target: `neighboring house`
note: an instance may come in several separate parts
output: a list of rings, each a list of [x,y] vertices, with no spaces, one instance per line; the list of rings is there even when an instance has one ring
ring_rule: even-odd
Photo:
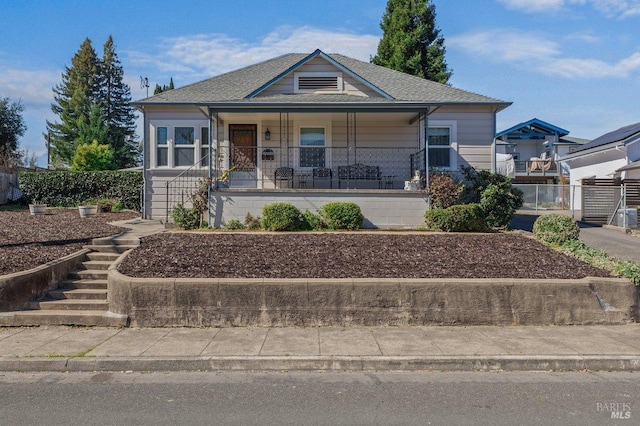
[[[144,114],[144,217],[170,218],[169,212],[177,202],[188,203],[189,195],[204,175],[218,180],[209,213],[211,225],[222,226],[231,219],[243,220],[246,214],[259,215],[264,205],[278,201],[292,202],[300,208],[314,211],[330,200],[353,201],[360,205],[370,227],[400,227],[421,225],[427,205],[423,192],[402,190],[417,169],[424,175],[426,168],[455,172],[465,165],[495,171],[495,115],[510,103],[419,78],[337,54],[326,54],[318,50],[310,54],[288,54],[135,102],[135,106]]]
[[[586,179],[607,179],[612,181],[617,180],[621,181],[628,180],[640,179],[640,128],[640,123],[635,123],[605,134],[597,138],[564,156],[560,160],[568,165],[570,169],[570,184],[577,186],[582,185]],[[582,203],[582,191],[575,191],[573,205],[575,209],[581,209]]]
[[[515,163],[515,172],[514,183],[558,183],[560,176],[569,176],[569,170],[560,163],[559,159],[571,151],[577,149],[589,140],[569,137],[569,131],[535,118],[502,131],[497,134],[496,149],[498,153],[508,154],[512,155]]]

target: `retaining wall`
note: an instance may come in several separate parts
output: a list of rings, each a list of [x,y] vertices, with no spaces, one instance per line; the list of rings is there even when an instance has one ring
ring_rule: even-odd
[[[315,279],[311,280],[285,279],[145,279],[124,276],[115,269],[122,258],[108,272],[109,305],[111,312],[128,315],[132,326],[145,327],[186,326],[190,327],[211,326],[337,326],[360,325],[526,325],[619,324],[633,322],[637,319],[638,291],[628,280],[607,278],[592,278],[569,280],[417,279]]]
[[[66,278],[70,271],[76,268],[76,265],[86,257],[90,250],[84,249],[75,253],[26,271],[0,276],[0,312],[12,311],[21,309],[27,302],[43,295],[48,291],[57,288],[58,282]]]

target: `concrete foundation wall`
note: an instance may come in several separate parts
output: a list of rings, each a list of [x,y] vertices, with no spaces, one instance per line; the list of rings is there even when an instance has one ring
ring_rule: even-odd
[[[66,278],[70,271],[74,269],[79,262],[86,258],[86,254],[91,250],[82,250],[58,260],[49,262],[36,268],[26,271],[8,275],[0,276],[0,312],[12,311],[21,309],[27,302],[43,295],[48,291],[57,287],[58,282]]]
[[[303,212],[308,209],[315,214],[324,205],[332,201],[353,202],[359,205],[365,218],[363,227],[368,228],[399,229],[414,229],[418,226],[424,225],[424,215],[427,209],[427,203],[423,193],[418,191],[399,191],[335,190],[319,190],[313,191],[291,190],[265,191],[238,190],[217,192],[213,194],[213,203],[210,223],[215,227],[222,227],[232,219],[243,221],[248,212],[255,217],[261,216],[263,207],[276,202],[288,202],[296,206]]]
[[[282,280],[266,279],[143,279],[123,276],[112,265],[108,275],[110,312],[129,315],[131,326],[146,327],[186,326],[190,327],[213,326],[338,326],[361,325],[529,325],[614,324],[634,322],[637,318],[637,289],[631,282],[622,279],[540,280],[400,279]]]

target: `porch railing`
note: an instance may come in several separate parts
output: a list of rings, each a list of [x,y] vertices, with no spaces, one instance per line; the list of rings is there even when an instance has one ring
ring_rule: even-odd
[[[515,161],[515,167],[516,175],[537,176],[558,176],[558,163],[549,159],[531,160],[523,160]]]
[[[416,148],[388,148],[368,147],[346,148],[308,146],[291,148],[263,147],[221,147],[218,159],[222,159],[219,165],[219,173],[234,168],[229,174],[229,187],[234,188],[248,187],[273,188],[307,188],[326,189],[330,188],[393,189],[402,189],[405,181],[412,177],[418,157]],[[276,170],[286,168],[291,175],[289,179],[276,179]],[[355,171],[354,165],[362,165],[361,173]]]
[[[204,178],[208,177],[208,162],[206,156],[172,179],[166,182],[165,218],[165,222],[169,222],[171,212],[175,206],[179,203],[188,207],[191,202],[191,197],[198,187]]]

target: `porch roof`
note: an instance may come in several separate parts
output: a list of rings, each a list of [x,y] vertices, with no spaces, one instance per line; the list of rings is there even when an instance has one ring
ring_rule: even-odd
[[[135,106],[152,105],[166,105],[187,104],[212,107],[231,106],[238,108],[244,106],[251,108],[259,105],[272,108],[284,106],[298,106],[323,104],[327,106],[344,107],[357,105],[395,107],[410,106],[415,109],[428,106],[453,105],[493,105],[499,110],[506,108],[511,103],[420,78],[338,54],[326,54],[318,50],[310,54],[294,53],[284,55],[176,89],[170,90],[151,97],[133,102]],[[340,95],[292,94],[262,97],[259,93],[317,56],[321,56],[377,91],[381,95],[375,97]]]

